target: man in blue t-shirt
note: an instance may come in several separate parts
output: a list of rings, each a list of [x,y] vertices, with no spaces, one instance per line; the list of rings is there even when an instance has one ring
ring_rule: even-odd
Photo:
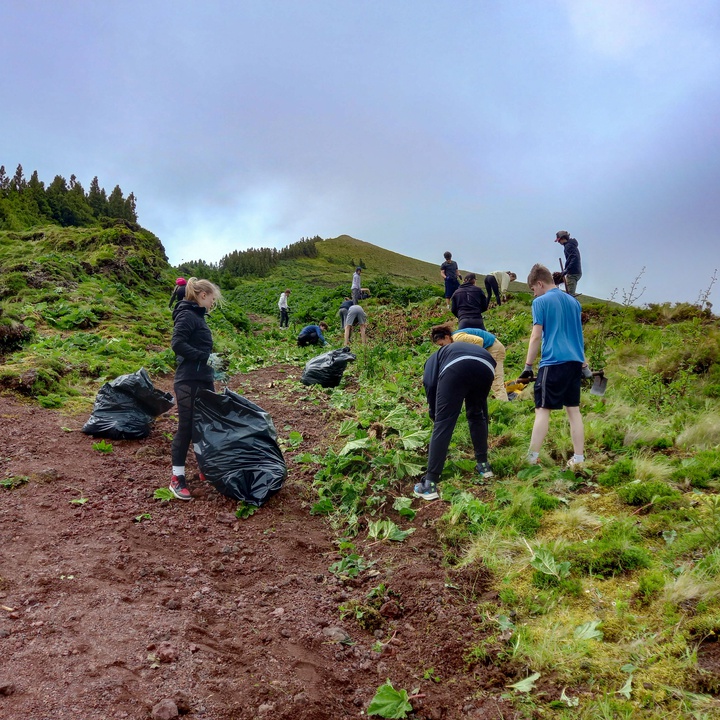
[[[551,410],[565,408],[569,421],[574,455],[568,462],[568,468],[577,469],[584,461],[584,427],[579,407],[581,380],[583,376],[590,377],[591,373],[585,360],[580,304],[574,297],[559,290],[554,284],[552,274],[544,265],[536,264],[531,269],[527,282],[535,298],[532,304],[533,326],[528,348],[525,368],[520,378],[533,379],[532,366],[540,350],[541,358],[534,391],[536,412],[528,456],[529,464],[537,464],[540,448],[548,430]]]
[[[300,332],[297,339],[298,346],[303,347],[307,345],[328,345],[323,335],[323,331],[328,331],[328,326],[325,322],[321,322],[317,325],[309,325],[304,327]]]

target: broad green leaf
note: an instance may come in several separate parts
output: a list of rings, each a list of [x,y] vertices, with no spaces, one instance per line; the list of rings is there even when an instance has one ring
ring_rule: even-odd
[[[551,552],[544,548],[539,548],[533,551],[533,556],[529,564],[535,569],[544,574],[557,577],[561,577],[560,573],[560,569]]]
[[[522,680],[516,683],[507,686],[511,688],[518,692],[528,693],[534,689],[535,685],[535,681],[541,677],[540,673],[533,673],[533,674]]]
[[[347,443],[339,453],[340,456],[346,456],[355,450],[360,449],[366,448],[371,442],[370,438],[366,437],[363,438],[352,440]]]
[[[579,704],[579,698],[575,697],[569,697],[566,693],[564,687],[560,696],[560,700],[564,703],[569,707],[577,707]]]
[[[595,621],[590,621],[582,624],[574,629],[574,638],[580,640],[594,639],[603,640],[603,631],[596,629],[603,623],[598,620]]]
[[[339,436],[345,436],[352,435],[358,428],[358,421],[350,419],[345,419],[340,425],[338,432]]]
[[[288,439],[288,444],[293,447],[297,447],[302,443],[303,437],[301,433],[296,431],[290,431]]]
[[[389,678],[386,683],[378,688],[376,694],[371,701],[368,707],[367,712],[368,716],[373,715],[391,719],[398,718],[406,718],[408,713],[413,711],[412,705],[409,701],[409,697],[407,691],[403,689],[399,690],[395,690]]]
[[[171,491],[167,487],[163,487],[155,490],[153,497],[156,499],[163,501],[172,501],[175,497]]]
[[[502,615],[497,618],[498,625],[501,630],[514,630],[516,626],[507,616]]]
[[[428,439],[428,432],[423,430],[418,430],[407,434],[401,434],[400,439],[405,450],[411,450],[416,448],[426,446]]]
[[[627,699],[631,699],[632,689],[632,672],[623,686],[623,687],[615,692],[622,695]]]
[[[393,503],[393,509],[399,511],[406,508],[410,508],[413,501],[413,498],[401,496],[395,499]]]
[[[407,423],[407,411],[404,405],[398,404],[383,420],[383,424],[388,427],[398,430],[401,430]]]
[[[310,512],[311,515],[325,515],[329,514],[334,510],[334,506],[331,500],[324,498],[312,506]]]

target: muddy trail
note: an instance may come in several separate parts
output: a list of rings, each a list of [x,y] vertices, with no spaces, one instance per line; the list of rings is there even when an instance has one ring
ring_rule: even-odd
[[[187,465],[193,501],[154,501],[153,492],[169,480],[170,439],[176,423],[171,413],[158,419],[148,439],[114,442],[111,454],[92,450],[94,439],[79,432],[87,416],[73,417],[25,403],[13,396],[0,396],[0,479],[21,475],[29,481],[14,489],[0,489],[0,717],[27,720],[184,717],[217,720],[260,718],[314,720],[363,717],[379,686],[389,677],[396,688],[418,691],[411,718],[513,718],[516,711],[500,697],[508,683],[523,677],[516,668],[504,674],[494,664],[468,663],[468,652],[481,638],[477,603],[494,599],[478,569],[460,573],[445,566],[434,526],[444,509],[441,501],[419,505],[414,534],[401,543],[370,542],[361,534],[354,542],[363,557],[376,563],[356,580],[341,581],[327,570],[338,558],[336,537],[325,518],[310,515],[315,465],[295,461],[302,452],[321,452],[335,440],[333,411],[305,402],[303,390],[277,389],[277,379],[299,376],[299,369],[274,367],[239,376],[229,386],[269,411],[280,433],[286,425],[303,434],[303,444],[285,453],[289,474],[283,489],[249,519],[235,518],[236,502],[200,485],[191,451]],[[340,609],[366,603],[368,593],[382,584],[388,590],[370,623]],[[163,390],[172,390],[170,378],[155,381]],[[389,507],[385,515],[400,522]]]

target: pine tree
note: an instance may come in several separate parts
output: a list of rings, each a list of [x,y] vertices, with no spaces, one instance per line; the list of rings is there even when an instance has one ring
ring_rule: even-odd
[[[105,189],[99,186],[99,182],[97,176],[95,176],[91,183],[88,195],[88,201],[93,213],[96,218],[107,216],[108,212],[108,201]]]
[[[11,183],[11,187],[16,191],[14,192],[20,193],[26,188],[27,184],[24,178],[22,165],[18,164],[16,171]]]
[[[108,209],[107,213],[110,218],[124,218],[126,210],[124,197],[121,189],[119,185],[116,185],[109,197],[108,202]]]

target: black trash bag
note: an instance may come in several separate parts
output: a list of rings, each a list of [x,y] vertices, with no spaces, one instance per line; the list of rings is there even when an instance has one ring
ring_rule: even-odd
[[[324,353],[313,358],[306,364],[300,381],[307,385],[319,384],[323,387],[334,387],[338,386],[343,376],[347,363],[356,360],[356,356],[347,347]]]
[[[260,507],[273,495],[281,489],[287,475],[287,468],[277,440],[277,434],[270,415],[250,401],[226,388],[221,395],[208,390],[199,391],[195,401],[193,420],[193,439],[195,455],[201,472],[222,495]]]
[[[97,394],[92,413],[82,429],[85,434],[117,440],[143,438],[148,436],[155,417],[171,409],[175,402],[173,396],[154,387],[145,369],[142,368],[134,373],[120,376],[101,387]]]

